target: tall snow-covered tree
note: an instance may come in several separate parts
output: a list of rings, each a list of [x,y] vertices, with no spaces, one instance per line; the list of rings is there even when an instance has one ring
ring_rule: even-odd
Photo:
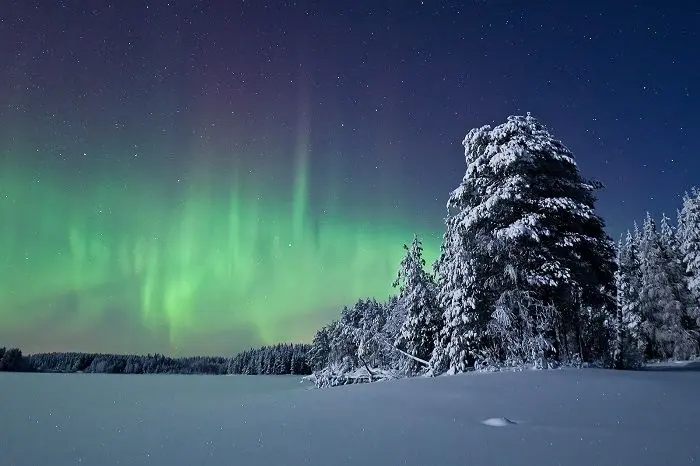
[[[642,336],[640,332],[641,317],[639,307],[639,303],[641,287],[641,272],[639,258],[638,245],[632,233],[628,231],[624,239],[620,240],[617,252],[618,269],[615,274],[617,293],[617,313],[615,321],[615,342],[613,359],[615,367],[620,369],[639,366],[643,360],[639,350]]]
[[[392,294],[384,304],[387,315],[387,321],[384,328],[384,332],[389,342],[395,342],[401,332],[401,328],[406,318],[406,309],[400,304],[399,296]]]
[[[306,357],[309,365],[313,371],[317,371],[327,366],[329,362],[329,357],[331,349],[332,324],[321,328],[315,334],[310,348]]]
[[[700,305],[700,190],[694,188],[691,192],[684,195],[682,208],[678,215],[678,230],[677,232],[679,247],[688,277],[688,286],[694,297],[696,304]]]
[[[666,252],[671,280],[680,285],[680,289],[679,294],[684,304],[685,311],[683,317],[683,328],[694,330],[697,326],[695,322],[691,322],[700,316],[700,301],[696,300],[693,292],[694,286],[690,283],[693,278],[689,271],[682,252],[678,228],[674,228],[671,224],[671,220],[664,214],[661,221],[661,240]]]
[[[670,226],[664,226],[660,233],[652,216],[648,213],[643,225],[639,249],[641,276],[640,311],[646,343],[646,358],[665,358],[686,359],[697,352],[697,339],[692,328],[689,328],[690,318],[695,312],[694,304],[688,289],[684,271],[680,262],[675,256],[672,247]]]
[[[339,367],[346,371],[350,371],[362,366],[381,367],[387,364],[388,355],[391,351],[384,342],[382,332],[387,320],[387,308],[374,299],[360,299],[352,306],[342,308],[340,319],[319,330],[314,338],[309,355],[309,361],[315,371],[332,365]]]
[[[441,253],[434,266],[438,288],[438,304],[443,312],[443,325],[438,335],[430,361],[430,374],[465,372],[476,362],[479,349],[479,337],[476,331],[480,323],[475,299],[480,291],[476,285],[476,266],[475,259],[463,237],[464,232],[461,223],[467,213],[466,208],[446,217],[446,229],[441,247]],[[458,199],[450,200],[448,207],[453,203],[457,205]]]
[[[604,315],[614,312],[614,246],[604,231],[603,221],[594,211],[595,191],[600,185],[582,178],[570,150],[552,136],[541,123],[529,115],[508,117],[507,122],[494,128],[487,126],[470,130],[464,141],[467,170],[460,186],[452,192],[447,203],[448,215],[441,253],[436,265],[440,304],[444,311],[444,326],[432,358],[434,370],[456,372],[465,370],[479,359],[481,349],[489,345],[487,328],[503,295],[514,290],[545,306],[553,306],[556,312],[544,333],[555,349],[561,353],[582,352],[584,358],[591,359],[603,355],[585,354],[583,322],[602,327],[600,319],[584,320],[581,310],[585,307],[598,309]]]
[[[660,238],[669,255],[669,259],[677,264],[681,262],[679,245],[674,227],[671,224],[670,218],[664,214],[662,214],[660,230]]]
[[[436,287],[432,277],[424,268],[423,250],[422,241],[415,235],[411,245],[403,245],[406,253],[404,258],[401,262],[397,277],[392,286],[399,288],[398,306],[403,308],[405,316],[395,341],[396,346],[407,353],[423,360],[429,359],[434,348],[437,334],[441,327],[441,313],[437,304]],[[417,373],[425,367],[413,359],[406,359],[406,371],[410,374]]]
[[[387,309],[383,304],[374,299],[359,300],[354,306],[354,310],[361,316],[356,335],[358,351],[358,358],[363,365],[367,364],[376,368],[385,368],[389,363],[391,354],[391,350],[382,337],[388,316]]]

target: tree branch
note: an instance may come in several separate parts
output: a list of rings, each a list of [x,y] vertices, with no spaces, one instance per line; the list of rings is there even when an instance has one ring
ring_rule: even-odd
[[[395,350],[399,352],[401,354],[419,363],[427,367],[431,367],[429,362],[405,352],[397,347],[392,345],[391,347]]]
[[[358,355],[358,358],[362,364],[363,364],[369,375],[369,378],[370,382],[371,382],[374,376],[374,374],[370,369],[367,364],[362,357]]]

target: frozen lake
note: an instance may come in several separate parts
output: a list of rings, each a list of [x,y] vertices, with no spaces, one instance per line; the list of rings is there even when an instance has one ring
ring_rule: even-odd
[[[129,465],[492,465],[613,465],[700,464],[700,369],[691,366],[640,372],[620,372],[588,369],[514,373],[472,374],[432,379],[413,379],[311,391],[295,377],[203,376],[59,374],[0,374],[0,466]]]

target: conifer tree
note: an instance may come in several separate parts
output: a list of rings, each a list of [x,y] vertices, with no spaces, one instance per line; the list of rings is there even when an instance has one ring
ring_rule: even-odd
[[[628,231],[624,239],[621,239],[618,245],[617,256],[618,269],[615,274],[617,294],[617,311],[615,325],[614,366],[619,369],[641,366],[643,356],[640,353],[641,338],[640,329],[641,319],[639,307],[641,280],[641,273],[639,259],[638,246],[632,233]]]
[[[651,215],[648,212],[643,225],[640,246],[641,289],[640,298],[640,311],[646,343],[646,355],[647,359],[665,358],[686,359],[697,351],[697,341],[689,327],[689,317],[695,312],[680,261],[675,258],[672,247],[670,227],[666,226],[659,232]]]
[[[332,325],[321,327],[317,332],[316,332],[307,356],[308,363],[312,370],[317,371],[327,366],[329,362],[329,358],[331,350],[331,335]]]
[[[17,348],[9,348],[4,351],[2,358],[0,358],[0,371],[15,372],[21,372],[27,369],[21,350]]]
[[[688,286],[695,299],[695,303],[700,306],[700,190],[694,188],[691,192],[684,195],[682,208],[678,215],[678,235],[679,247],[686,270],[688,278]]]
[[[424,360],[429,359],[433,351],[437,334],[441,327],[440,318],[440,311],[437,304],[436,287],[431,275],[424,270],[425,263],[422,244],[418,236],[415,236],[410,246],[404,245],[406,254],[400,265],[396,280],[392,285],[399,288],[398,305],[404,309],[405,317],[396,338],[395,345],[402,350],[411,355]],[[408,358],[406,370],[410,374],[415,374],[425,367]]]
[[[401,332],[401,328],[406,318],[406,310],[401,303],[398,295],[391,295],[384,305],[387,315],[387,321],[383,331],[389,342],[395,342]]]
[[[614,246],[604,231],[603,221],[594,211],[595,191],[601,185],[582,179],[570,150],[557,140],[535,119],[529,115],[508,117],[507,122],[494,128],[486,126],[469,131],[464,141],[467,169],[461,185],[450,195],[441,255],[436,265],[439,290],[439,302],[444,310],[444,325],[432,361],[434,370],[464,371],[479,359],[481,350],[489,345],[487,328],[498,303],[504,294],[517,290],[525,297],[546,307],[553,306],[556,312],[544,333],[555,349],[561,353],[586,352],[583,343],[584,333],[604,332],[601,319],[583,319],[582,308],[595,308],[603,316],[614,313]],[[605,356],[601,354],[583,354],[586,359]],[[584,323],[599,326],[595,329],[584,329]],[[518,303],[523,300],[504,300]]]

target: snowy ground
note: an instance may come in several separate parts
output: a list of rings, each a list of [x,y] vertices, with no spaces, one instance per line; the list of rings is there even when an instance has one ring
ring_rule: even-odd
[[[294,377],[134,376],[39,374],[0,374],[0,466],[127,465],[323,465],[573,465],[683,465],[700,463],[700,366],[696,363],[677,367],[658,367],[642,372],[620,372],[589,369],[515,373],[473,374],[433,379],[414,379],[310,391]]]

